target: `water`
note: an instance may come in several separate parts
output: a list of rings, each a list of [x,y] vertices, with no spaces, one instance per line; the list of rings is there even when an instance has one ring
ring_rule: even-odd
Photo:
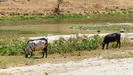
[[[97,33],[91,30],[89,31],[77,30],[70,30],[69,27],[72,26],[77,25],[75,26],[80,25],[94,25],[94,24],[96,25],[110,23],[129,23],[133,22],[132,19],[132,17],[100,17],[96,18],[89,18],[73,19],[51,19],[35,20],[31,20],[15,21],[0,21],[0,35],[4,36],[9,35],[26,36],[45,36],[49,34],[59,35],[62,34],[70,34],[87,33]]]

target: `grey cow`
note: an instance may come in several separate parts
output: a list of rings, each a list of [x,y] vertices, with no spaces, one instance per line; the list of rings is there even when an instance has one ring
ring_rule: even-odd
[[[29,40],[27,43],[27,45],[25,49],[24,50],[26,59],[27,58],[29,54],[31,58],[33,51],[40,50],[42,50],[42,58],[44,58],[44,54],[46,51],[46,59],[47,57],[47,49],[48,43],[47,39],[43,38],[39,38],[41,39]]]

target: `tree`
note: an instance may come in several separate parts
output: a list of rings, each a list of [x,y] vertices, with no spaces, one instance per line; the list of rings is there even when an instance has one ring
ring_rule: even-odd
[[[60,15],[60,4],[64,1],[62,0],[57,0],[57,5],[54,11],[56,15]]]

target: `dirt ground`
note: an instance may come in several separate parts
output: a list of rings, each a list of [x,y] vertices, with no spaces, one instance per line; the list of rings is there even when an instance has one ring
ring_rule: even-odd
[[[133,73],[132,68],[133,70],[133,58],[117,59],[113,59],[111,60],[107,59],[103,59],[100,57],[95,57],[97,58],[93,58],[85,59],[80,61],[74,62],[73,61],[65,63],[61,63],[55,64],[47,63],[30,66],[22,67],[17,67],[5,69],[1,69],[0,72],[1,75],[30,75],[132,75]]]
[[[103,0],[98,1],[100,0],[63,0],[62,4],[61,2],[59,9],[60,7],[60,13],[63,14],[76,14],[85,15],[90,14],[88,15],[93,14],[100,14],[117,13],[132,13],[133,9],[132,10],[133,5],[133,1],[131,0],[107,0],[109,1]],[[6,17],[23,16],[45,16],[54,14],[54,11],[57,6],[57,0],[1,0],[0,5],[0,17]],[[3,1],[5,2],[2,2]]]

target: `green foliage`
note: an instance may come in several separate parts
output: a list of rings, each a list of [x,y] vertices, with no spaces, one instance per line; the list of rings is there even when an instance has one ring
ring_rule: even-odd
[[[118,44],[116,42],[112,42],[110,43],[109,44],[109,48],[116,48],[116,44]]]
[[[10,18],[4,17],[0,18],[1,21],[14,20],[26,20],[39,19],[59,19],[72,18],[86,18],[88,16],[77,15],[79,14],[69,15],[64,15],[62,14],[57,16],[51,15],[43,17],[42,15],[44,14],[40,13],[36,14],[39,16],[34,17],[34,16],[32,17],[28,17],[29,14],[27,13],[25,13],[24,16],[14,17],[8,17]]]
[[[10,40],[12,41],[8,41],[10,42],[6,44],[6,41],[0,41],[0,55],[18,55],[23,54],[23,50],[26,46],[26,43],[20,40]]]
[[[86,50],[90,50],[94,49],[93,50],[99,47],[99,43],[101,42],[100,39],[101,38],[97,35],[90,37],[85,36],[81,37],[75,36],[77,37],[73,37],[66,39],[62,38],[62,36],[59,40],[55,40],[53,43],[49,43],[48,48],[48,50],[50,54],[57,53],[62,54],[70,52],[79,51]],[[2,40],[0,42],[0,55],[20,55],[24,53],[23,49],[26,47],[27,43],[26,39],[25,41],[24,41],[13,38],[9,38],[11,39],[6,40],[8,39]]]
[[[75,51],[88,50],[92,50],[93,48],[93,50],[99,47],[99,43],[101,42],[100,39],[101,38],[97,35],[90,37],[85,36],[81,37],[76,36],[78,37],[73,37],[66,39],[62,38],[62,36],[59,40],[55,40],[53,43],[49,44],[49,53],[61,53],[59,54],[66,53]]]
[[[65,39],[62,37],[60,39],[56,40],[53,43],[50,43],[48,44],[48,52],[49,52],[49,54],[59,53],[59,54],[71,53],[72,52],[72,53],[76,51],[84,51],[84,50],[87,50],[87,51],[94,50],[100,47],[100,44],[102,42],[102,38],[99,35],[95,35],[91,37],[88,37],[84,35],[84,36],[80,37],[77,35],[76,37],[72,37],[67,39]],[[24,51],[23,50],[26,46],[27,45],[27,40],[23,41],[23,40],[19,40],[15,38],[11,38],[9,37],[8,39],[2,39],[0,40],[0,55],[2,55],[2,56],[10,56],[10,55],[21,55],[24,54]],[[112,42],[112,43],[110,43],[109,48],[115,48],[116,47],[116,42]],[[129,43],[126,42],[126,40],[125,41],[122,41],[122,46],[126,46],[129,45]],[[130,44],[132,46],[132,44]],[[79,54],[79,55],[81,55]],[[125,39],[126,39],[126,38]]]

